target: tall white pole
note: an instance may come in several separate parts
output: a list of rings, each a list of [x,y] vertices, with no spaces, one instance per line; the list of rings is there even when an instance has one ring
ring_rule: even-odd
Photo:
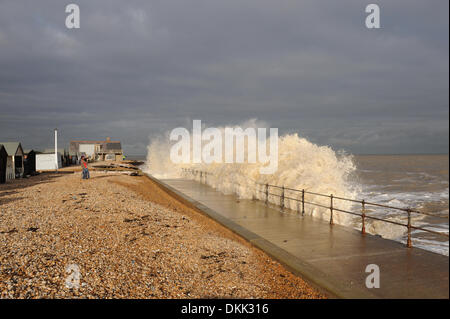
[[[54,129],[55,141],[55,169],[58,170],[58,161],[57,144],[57,128]]]

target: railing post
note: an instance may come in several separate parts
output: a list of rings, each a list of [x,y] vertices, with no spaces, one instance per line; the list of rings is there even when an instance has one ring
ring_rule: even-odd
[[[410,248],[412,247],[411,234],[411,213],[410,209],[407,209],[408,217],[408,226],[407,224],[408,229],[408,233],[407,237],[408,235],[407,242],[407,247]]]
[[[365,200],[362,200],[362,226],[361,233],[364,235],[366,233],[365,226]]]
[[[266,183],[265,188],[265,201],[267,205],[268,203],[268,195],[269,197],[268,191],[269,187],[268,183]]]
[[[305,191],[306,190],[302,189],[302,216],[304,215],[305,211],[305,204],[304,206],[305,202]]]
[[[365,200],[359,201],[347,198],[337,197],[340,200],[345,200],[357,203],[361,203],[361,214],[362,222],[361,231],[362,235],[366,235],[366,218],[379,220],[392,223],[403,227],[407,227],[407,240],[406,245],[409,249],[413,247],[412,240],[412,230],[414,229],[421,230],[448,237],[448,234],[443,234],[420,227],[414,227],[412,224],[412,213],[423,214],[427,215],[428,214],[418,212],[414,210],[394,207],[372,203],[366,203]],[[395,222],[380,218],[371,217],[366,215],[366,205],[372,206],[373,205],[393,209],[401,210],[407,212],[407,224]],[[328,195],[315,193],[311,191],[306,192],[304,188],[301,190],[302,214],[303,217],[305,213],[305,194],[317,195],[331,198],[330,199],[330,225],[334,225],[334,195],[332,194]],[[269,204],[269,186],[281,188],[281,195],[271,194],[274,196],[279,196],[281,201],[280,205],[283,210],[285,206],[286,195],[285,197],[286,187],[282,186],[271,185],[267,183],[265,184],[255,183],[258,185],[265,186],[265,191],[259,190],[259,186],[256,190],[257,192],[256,198],[258,198],[260,193],[265,192],[265,203]],[[213,180],[219,178],[213,174],[203,171],[190,168],[182,168],[182,172],[187,176],[189,176],[196,181],[198,174],[201,182],[207,183],[207,175],[210,174],[213,176]],[[308,204],[312,206],[318,206],[324,208],[327,206],[314,202],[314,196]],[[348,212],[337,208],[336,210],[340,212],[358,215],[356,212]],[[293,199],[297,202],[296,209],[299,210],[298,199]],[[290,190],[300,192],[299,189],[287,189]],[[314,210],[310,212],[312,217]],[[276,204],[276,200],[274,197],[274,204]],[[291,196],[287,198],[292,200]],[[294,196],[298,198],[298,194]]]
[[[331,194],[330,197],[331,201],[330,199],[330,225],[333,225],[333,194]]]

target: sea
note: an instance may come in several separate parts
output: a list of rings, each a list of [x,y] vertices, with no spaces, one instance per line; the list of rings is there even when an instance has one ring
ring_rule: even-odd
[[[185,168],[208,172],[207,184],[226,194],[235,194],[241,198],[265,200],[264,184],[277,185],[272,189],[267,202],[279,206],[281,186],[297,190],[304,189],[309,192],[306,196],[305,201],[319,205],[306,205],[305,212],[316,218],[330,220],[330,198],[313,194],[322,194],[379,204],[402,209],[412,209],[426,214],[411,213],[411,225],[440,233],[436,234],[414,228],[411,232],[413,246],[448,256],[449,250],[448,238],[449,226],[449,155],[354,155],[344,151],[337,151],[328,146],[318,145],[294,133],[278,137],[278,168],[274,174],[261,175],[260,170],[264,163],[226,163],[174,164],[170,159],[170,143],[164,138],[156,138],[150,142],[144,170],[158,178],[196,178],[184,175]],[[367,233],[404,243],[407,241],[407,227],[367,218],[365,224]],[[407,212],[397,209],[367,205],[365,212],[368,217],[388,220],[396,223],[407,224],[408,220]],[[361,230],[363,218],[346,213],[333,211],[334,223]],[[299,212],[299,192],[286,190],[284,207],[295,212]],[[334,205],[342,210],[360,214],[363,210],[360,203],[335,199]]]
[[[353,157],[356,168],[352,181],[359,186],[358,197],[367,201],[402,208],[409,208],[435,216],[413,214],[413,225],[449,235],[449,155],[429,155],[357,155]],[[415,229],[412,233],[412,240],[413,246],[433,251],[440,254],[449,255],[448,237],[436,235]],[[404,212],[376,207],[372,207],[371,215],[379,217],[387,217],[396,221],[407,222],[407,214]],[[398,227],[379,223],[377,233],[381,233],[382,236],[406,243],[406,233],[400,234]],[[354,227],[359,227],[355,219]]]

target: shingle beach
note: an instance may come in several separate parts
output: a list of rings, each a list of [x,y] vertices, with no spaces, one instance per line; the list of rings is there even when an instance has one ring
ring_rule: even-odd
[[[79,171],[72,174],[60,174],[48,173],[0,185],[0,298],[324,298],[321,294],[298,277],[285,270],[281,265],[227,229],[172,198],[145,176],[130,176],[121,172],[97,172],[93,171],[90,180],[81,180]],[[80,275],[74,278],[75,270]]]

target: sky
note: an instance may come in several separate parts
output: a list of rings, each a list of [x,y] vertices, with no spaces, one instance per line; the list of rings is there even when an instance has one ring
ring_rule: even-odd
[[[122,141],[126,154],[145,154],[149,140],[180,126],[191,129],[193,119],[199,119],[208,126],[238,125],[250,119],[257,119],[279,129],[280,134],[297,133],[315,143],[351,153],[449,153],[449,0],[415,0],[379,1],[381,29],[367,29],[365,8],[371,1],[343,0],[145,0],[71,1],[80,6],[80,29],[69,29],[65,27],[67,1],[0,0],[0,141],[20,141],[25,148],[42,149],[53,146],[53,128],[58,127],[60,146],[67,146],[71,139],[110,139]]]

